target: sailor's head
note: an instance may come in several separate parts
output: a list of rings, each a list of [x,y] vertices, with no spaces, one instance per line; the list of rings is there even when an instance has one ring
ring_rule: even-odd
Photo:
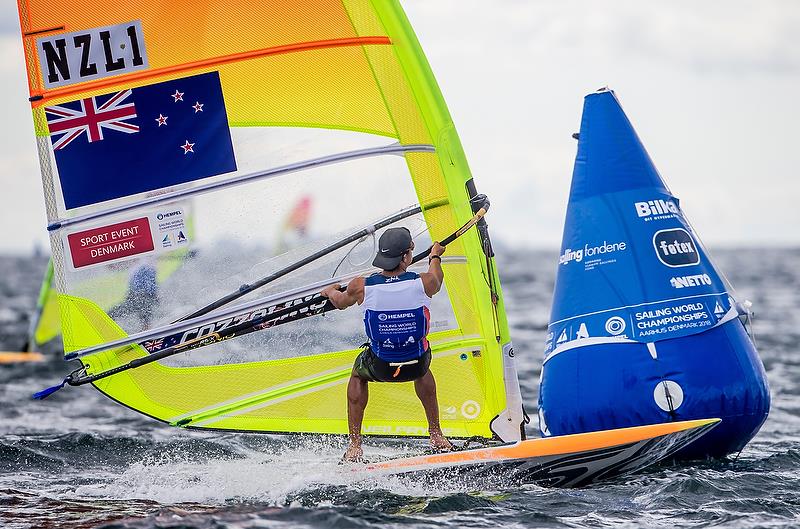
[[[414,243],[412,239],[410,231],[404,227],[388,228],[380,237],[378,243],[378,250],[375,258],[372,264],[377,267],[388,271],[396,269],[403,261],[407,266],[411,264],[412,257],[411,253],[414,247]]]

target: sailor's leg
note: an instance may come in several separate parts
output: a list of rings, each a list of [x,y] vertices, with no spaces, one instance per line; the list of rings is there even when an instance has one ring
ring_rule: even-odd
[[[424,407],[429,427],[430,439],[431,444],[435,449],[444,450],[449,450],[454,449],[452,445],[444,436],[441,430],[439,419],[439,414],[435,380],[431,372],[428,370],[424,376],[414,381],[416,393]]]
[[[352,373],[347,387],[348,407],[348,414],[349,436],[350,444],[342,459],[350,461],[356,461],[360,460],[363,454],[361,446],[361,430],[364,412],[368,401],[368,382]]]

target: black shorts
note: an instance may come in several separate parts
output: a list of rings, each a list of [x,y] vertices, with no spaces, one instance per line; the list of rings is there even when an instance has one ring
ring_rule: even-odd
[[[428,372],[431,361],[431,353],[430,349],[426,351],[413,363],[402,363],[405,365],[397,365],[383,360],[376,356],[369,346],[365,345],[363,350],[356,358],[353,369],[353,374],[363,380],[375,382],[407,382],[421,378]]]

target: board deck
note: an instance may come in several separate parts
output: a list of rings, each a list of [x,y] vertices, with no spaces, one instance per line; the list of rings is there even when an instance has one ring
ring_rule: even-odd
[[[366,465],[353,471],[366,473],[369,477],[383,475],[413,475],[436,479],[464,479],[520,484],[529,483],[559,487],[578,487],[637,471],[663,460],[702,436],[719,423],[720,419],[704,419],[651,425],[527,440],[511,444],[390,460]]]
[[[22,352],[0,351],[0,364],[10,364],[34,362],[42,362],[46,359],[40,352]]]

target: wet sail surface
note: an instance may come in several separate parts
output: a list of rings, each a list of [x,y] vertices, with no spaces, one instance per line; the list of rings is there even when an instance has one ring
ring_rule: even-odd
[[[376,272],[370,265],[381,230],[402,225],[411,231],[418,252],[453,233],[478,211],[470,201],[477,193],[449,113],[407,19],[397,2],[373,3],[366,0],[197,4],[193,21],[166,5],[102,3],[90,12],[34,0],[19,3],[33,118],[39,153],[66,360],[78,359],[82,366],[67,381],[89,383],[112,400],[162,422],[183,427],[266,432],[347,433],[344,387],[364,336],[360,311],[328,311],[324,317],[295,318],[281,311],[309,302],[325,286]],[[444,402],[440,419],[445,435],[517,438],[523,417],[503,302],[488,236],[473,228],[449,244],[443,263],[446,284],[432,302],[428,336]],[[367,435],[426,436],[427,422],[411,385],[377,385],[363,427]],[[303,237],[292,239],[281,234],[303,200],[315,203],[313,214],[302,213]],[[157,356],[184,344],[180,355]],[[58,28],[42,36],[41,27]],[[301,306],[309,314],[321,307]],[[282,319],[268,320],[274,310]]]

